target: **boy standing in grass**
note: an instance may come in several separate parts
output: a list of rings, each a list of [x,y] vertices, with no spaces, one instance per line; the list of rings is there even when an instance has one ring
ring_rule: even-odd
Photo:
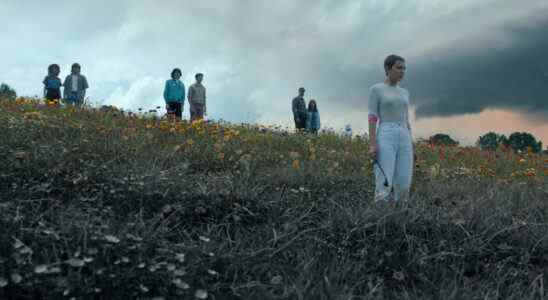
[[[299,131],[304,130],[306,127],[307,116],[308,114],[304,97],[305,90],[304,87],[300,87],[298,91],[299,95],[292,100],[292,109],[296,130]]]
[[[44,95],[45,99],[49,102],[53,102],[58,101],[61,97],[61,91],[60,89],[62,85],[61,81],[59,77],[60,69],[59,65],[55,64],[51,64],[53,65],[48,66],[48,75],[44,78],[43,82],[44,86]]]
[[[184,107],[185,88],[184,83],[179,80],[182,75],[182,71],[176,67],[171,74],[171,79],[166,81],[164,92],[164,97],[166,104],[166,108],[168,115],[174,115],[179,121],[182,117],[183,105]]]
[[[189,87],[188,94],[188,100],[190,107],[191,122],[192,121],[203,119],[203,118],[206,113],[206,89],[202,83],[204,77],[202,73],[197,73],[195,76],[196,82]]]
[[[87,88],[89,88],[87,80],[85,76],[81,75],[81,67],[78,63],[74,63],[71,68],[71,74],[66,77],[63,85],[64,87],[64,99],[67,104],[75,105],[79,107],[83,105],[84,100]]]

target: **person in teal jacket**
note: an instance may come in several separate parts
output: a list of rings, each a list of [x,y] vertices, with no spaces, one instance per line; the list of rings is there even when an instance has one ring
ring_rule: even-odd
[[[164,99],[166,103],[166,108],[168,115],[174,115],[178,119],[182,119],[182,114],[184,102],[185,94],[185,88],[184,83],[180,81],[182,74],[181,69],[175,68],[171,74],[172,79],[166,81],[164,92]]]
[[[317,108],[317,104],[315,100],[311,99],[308,104],[308,108],[307,113],[308,115],[306,121],[306,130],[311,133],[317,135],[318,132],[321,126],[319,112]]]
[[[43,82],[44,86],[44,96],[46,100],[50,101],[57,100],[57,101],[61,99],[61,88],[63,85],[59,77],[60,69],[59,65],[55,64],[48,65],[48,75],[44,78]]]

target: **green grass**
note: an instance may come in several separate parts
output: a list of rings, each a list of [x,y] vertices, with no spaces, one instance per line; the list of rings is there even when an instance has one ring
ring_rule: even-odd
[[[44,107],[23,101],[0,103],[0,284],[0,297],[18,299],[60,298],[105,299],[151,298],[192,299],[205,291],[210,299],[545,299],[544,283],[548,262],[548,189],[541,156],[501,154],[505,158],[491,162],[475,149],[445,148],[447,160],[440,160],[438,150],[419,145],[419,167],[415,172],[412,197],[408,207],[377,207],[372,203],[373,179],[365,141],[343,139],[331,134],[312,137],[250,126],[187,124],[172,125],[168,122],[126,117],[117,112],[78,111]],[[518,175],[533,167],[537,176]]]

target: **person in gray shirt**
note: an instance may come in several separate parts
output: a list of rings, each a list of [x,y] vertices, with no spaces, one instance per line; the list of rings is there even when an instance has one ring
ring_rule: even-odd
[[[410,94],[407,90],[399,86],[399,82],[403,79],[406,67],[404,58],[396,55],[390,55],[385,59],[384,66],[386,76],[384,82],[378,83],[372,86],[369,91],[368,107],[369,133],[370,138],[369,153],[374,161],[376,183],[375,194],[375,201],[382,201],[389,200],[393,197],[396,201],[407,200],[412,180],[414,151],[412,141],[411,127],[408,115]]]
[[[86,93],[86,91],[89,87],[87,80],[85,76],[81,75],[81,67],[78,63],[74,63],[71,68],[71,74],[67,76],[63,84],[64,88],[64,93],[63,97],[66,103],[77,106],[81,106],[84,104],[84,100]]]
[[[292,110],[294,118],[295,126],[296,130],[299,131],[306,129],[307,114],[308,114],[304,97],[305,90],[304,87],[300,87],[298,91],[299,95],[292,100]]]
[[[188,92],[187,98],[189,103],[191,120],[192,121],[203,119],[205,113],[207,115],[206,104],[206,89],[202,83],[204,77],[202,73],[197,73],[195,76],[196,82],[189,87]]]

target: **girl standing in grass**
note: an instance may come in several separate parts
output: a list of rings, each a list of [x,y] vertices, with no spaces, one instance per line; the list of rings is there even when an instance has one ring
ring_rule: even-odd
[[[319,130],[321,125],[320,122],[320,117],[319,112],[317,108],[317,104],[315,100],[311,99],[308,104],[307,116],[306,123],[306,130],[311,133],[315,135],[317,135],[318,131]]]
[[[182,114],[184,102],[185,94],[185,87],[183,83],[179,80],[182,75],[181,69],[175,68],[171,74],[172,79],[166,81],[164,92],[164,97],[166,104],[166,108],[168,115],[174,115],[178,119],[182,119]]]
[[[61,97],[61,89],[62,83],[59,77],[60,72],[60,68],[58,64],[53,64],[48,67],[48,75],[44,78],[43,82],[44,86],[44,96],[46,100],[51,101],[58,101]]]
[[[384,82],[375,84],[370,88],[368,104],[369,114],[369,134],[370,138],[369,153],[374,161],[376,183],[375,196],[376,201],[388,200],[392,193],[395,200],[407,200],[411,184],[413,168],[413,150],[411,130],[408,114],[410,93],[399,86],[399,82],[403,79],[406,68],[405,59],[396,55],[390,55],[384,60],[385,78]]]

